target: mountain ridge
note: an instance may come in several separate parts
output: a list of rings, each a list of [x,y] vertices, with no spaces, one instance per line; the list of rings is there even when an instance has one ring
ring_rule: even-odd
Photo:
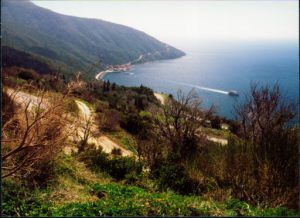
[[[186,54],[185,53],[171,46],[166,44],[143,32],[127,26],[93,18],[83,18],[60,14],[44,8],[40,7],[29,1],[6,1],[2,1],[3,44],[12,47],[59,62],[80,70],[86,69],[91,65],[101,60],[104,65],[117,64],[123,64],[136,59],[141,55],[146,54],[154,54],[143,60],[144,61],[178,58]]]

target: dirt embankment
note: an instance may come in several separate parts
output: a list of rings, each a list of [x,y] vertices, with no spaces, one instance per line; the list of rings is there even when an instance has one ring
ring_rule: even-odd
[[[131,156],[135,155],[131,151],[127,150],[115,142],[105,135],[97,136],[99,133],[97,125],[95,124],[94,117],[92,110],[83,102],[78,100],[75,100],[76,104],[77,104],[80,111],[80,116],[82,117],[81,122],[82,120],[82,125],[80,126],[85,126],[86,122],[91,122],[90,127],[91,131],[90,135],[88,139],[88,143],[93,144],[97,147],[102,147],[103,151],[110,154],[113,149],[120,149],[122,154],[122,156]],[[77,134],[82,137],[84,133],[84,128],[79,128]]]
[[[80,118],[78,124],[72,124],[68,125],[69,128],[73,128],[73,130],[75,125],[76,126],[74,134],[70,135],[69,138],[71,140],[79,140],[83,138],[84,134],[84,130],[86,126],[87,122],[90,122],[90,135],[88,139],[88,143],[95,144],[96,147],[102,147],[103,151],[110,154],[113,149],[120,149],[122,153],[122,156],[134,156],[133,152],[127,150],[115,142],[105,135],[97,136],[99,133],[97,125],[95,124],[94,117],[92,110],[89,108],[87,104],[79,100],[75,100],[76,103],[80,111]],[[21,91],[19,91],[12,89],[7,89],[6,91],[8,95],[10,95],[13,100],[17,103],[24,107],[28,104],[28,109],[32,111],[35,107],[46,108],[48,103],[46,99],[42,99],[41,97],[32,95],[32,94]],[[67,146],[63,149],[65,153],[69,154],[76,149],[69,146]]]
[[[155,92],[154,94],[157,99],[159,100],[162,105],[166,104],[165,103],[165,96],[163,94],[157,93]]]

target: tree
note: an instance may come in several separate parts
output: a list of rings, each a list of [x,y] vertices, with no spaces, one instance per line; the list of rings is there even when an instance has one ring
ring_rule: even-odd
[[[108,80],[106,84],[107,86],[106,90],[109,91],[110,91],[110,81]]]
[[[113,109],[109,109],[111,110],[105,110],[104,113],[98,115],[99,124],[100,130],[109,131],[115,131],[118,129],[121,118],[120,114],[117,110]]]
[[[205,110],[201,107],[202,103],[200,99],[193,89],[186,96],[179,90],[177,94],[177,100],[173,99],[169,99],[163,107],[163,115],[156,120],[156,126],[159,133],[162,137],[168,141],[169,147],[169,154],[172,159],[177,160],[182,160],[193,154],[196,151],[199,140],[199,128],[203,125],[206,120],[210,119],[215,110],[214,106],[207,110]]]
[[[254,152],[263,160],[272,160],[274,152],[275,146],[279,146],[277,141],[281,140],[282,134],[287,128],[289,124],[296,116],[296,105],[285,101],[281,93],[279,85],[275,84],[273,87],[265,86],[259,88],[257,84],[252,84],[250,94],[246,96],[245,103],[237,106],[236,111],[238,117],[241,122],[242,130],[244,139],[250,142],[254,149]]]
[[[107,88],[106,82],[105,80],[103,83],[103,92],[106,92],[107,90],[107,89],[106,86]]]
[[[291,204],[296,201],[298,194],[298,180],[299,176],[298,159],[298,143],[297,128],[290,124],[296,116],[296,104],[286,101],[282,93],[278,84],[271,86],[268,85],[259,87],[257,84],[252,84],[250,94],[246,96],[244,103],[236,106],[236,112],[241,124],[243,143],[241,155],[248,159],[247,164],[248,175],[243,175],[245,179],[244,182],[238,182],[237,187],[245,193],[244,197],[252,199],[254,203],[266,201],[275,205],[282,204]],[[253,178],[255,182],[249,183]]]
[[[112,90],[116,90],[116,83],[113,82],[112,85]]]
[[[78,87],[78,83],[74,82],[69,83],[64,94],[60,97],[51,95],[47,92],[43,90],[36,90],[36,96],[31,95],[20,91],[19,89],[15,90],[9,89],[4,90],[9,97],[7,100],[17,105],[12,111],[7,111],[5,106],[2,116],[8,118],[4,115],[9,113],[9,118],[2,127],[2,169],[3,171],[2,178],[18,175],[24,178],[33,178],[44,173],[43,167],[50,163],[58,152],[62,149],[68,136],[73,130],[72,124],[68,125],[66,121],[69,115],[66,109],[66,98],[71,95],[72,91]],[[31,86],[29,88],[36,88]]]
[[[221,129],[221,120],[219,116],[215,116],[211,121],[211,124],[212,128],[219,129]]]
[[[90,117],[86,117],[81,123],[79,130],[80,131],[79,135],[81,139],[79,143],[79,147],[78,152],[80,152],[84,151],[85,147],[87,146],[89,137],[90,137],[92,124],[92,116],[88,116]]]

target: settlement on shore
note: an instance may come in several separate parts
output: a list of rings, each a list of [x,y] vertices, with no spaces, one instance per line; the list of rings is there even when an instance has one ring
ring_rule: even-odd
[[[113,66],[113,65],[108,66],[106,70],[99,72],[95,77],[95,79],[100,80],[102,80],[106,74],[114,72],[124,72],[130,70],[132,68],[132,64],[130,63],[126,63],[128,64],[118,65]]]

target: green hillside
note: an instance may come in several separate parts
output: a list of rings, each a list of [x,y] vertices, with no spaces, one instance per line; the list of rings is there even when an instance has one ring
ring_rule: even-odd
[[[150,53],[148,60],[166,59],[177,58],[184,55],[184,52],[174,48],[142,32],[126,26],[115,24],[101,20],[93,19],[81,18],[59,14],[37,6],[29,1],[8,1],[2,1],[2,45],[6,45],[12,47],[56,61],[58,63],[63,63],[75,69],[85,70],[91,65],[101,60],[104,64],[120,64],[135,60],[141,55]]]

